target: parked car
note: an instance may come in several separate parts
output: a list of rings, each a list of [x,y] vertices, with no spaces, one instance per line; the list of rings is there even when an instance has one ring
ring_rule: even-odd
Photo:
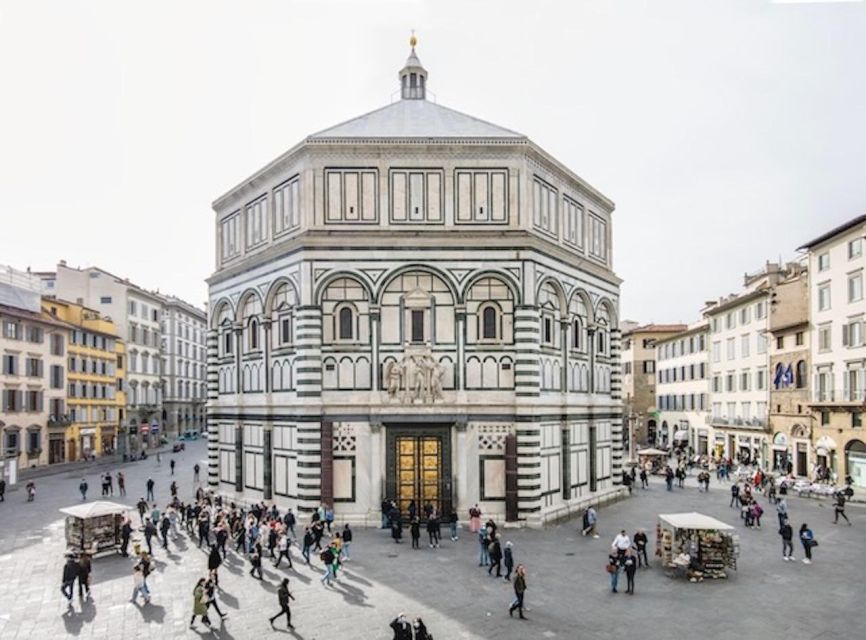
[[[187,430],[182,435],[182,439],[189,441],[194,441],[199,439],[200,435],[197,431]]]

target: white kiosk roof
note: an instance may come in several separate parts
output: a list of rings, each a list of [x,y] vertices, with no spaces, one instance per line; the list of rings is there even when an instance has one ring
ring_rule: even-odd
[[[669,514],[659,514],[659,519],[675,528],[681,529],[704,530],[733,530],[734,527],[712,517],[694,512],[689,513]]]
[[[638,450],[636,455],[643,456],[665,456],[669,455],[667,451],[662,450],[653,448],[648,448],[646,449]]]
[[[132,509],[132,508],[121,504],[108,501],[94,501],[60,509],[60,512],[75,517],[84,519],[115,514],[123,514]]]

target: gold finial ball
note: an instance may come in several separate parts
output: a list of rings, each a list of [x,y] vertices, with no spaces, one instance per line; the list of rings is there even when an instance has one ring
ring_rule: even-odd
[[[413,33],[409,41],[411,47],[414,48],[417,44],[417,39],[415,35]]]

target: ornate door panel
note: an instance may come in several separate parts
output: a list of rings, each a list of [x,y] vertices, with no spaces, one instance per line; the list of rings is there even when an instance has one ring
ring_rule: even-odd
[[[450,448],[450,430],[446,428],[422,428],[388,427],[387,484],[388,498],[396,500],[401,513],[406,517],[410,502],[414,500],[419,513],[423,513],[423,506],[429,502],[441,514],[446,513],[451,505]]]

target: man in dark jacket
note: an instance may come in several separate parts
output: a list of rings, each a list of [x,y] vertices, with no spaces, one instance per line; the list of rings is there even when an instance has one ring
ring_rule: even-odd
[[[494,534],[494,537],[489,546],[488,551],[490,559],[490,565],[488,569],[488,575],[492,575],[492,571],[495,567],[497,572],[496,575],[497,578],[501,577],[501,563],[503,554],[499,538],[499,534]]]
[[[288,589],[289,581],[288,577],[283,579],[277,592],[278,600],[280,607],[280,612],[274,616],[270,618],[270,622],[273,627],[275,620],[284,614],[286,615],[288,628],[294,628],[291,622],[291,613],[289,605],[289,601],[295,599]]]
[[[121,528],[121,535],[122,539],[121,544],[121,553],[124,557],[128,557],[128,550],[127,552],[130,537],[132,532],[132,527],[130,522],[128,518],[125,519]]]
[[[140,520],[141,526],[144,526],[144,516],[147,510],[148,506],[146,501],[142,497],[138,502],[136,506],[140,516]]]
[[[0,502],[6,501],[5,500],[6,481],[4,479],[0,478]]]
[[[290,507],[284,517],[284,523],[286,526],[288,531],[293,539],[296,537],[294,528],[296,523],[296,518]]]
[[[793,538],[793,530],[788,520],[785,518],[780,528],[779,533],[782,538],[783,544],[783,560],[788,561],[793,561],[793,546],[792,542]]]
[[[168,551],[168,546],[167,535],[170,529],[170,521],[167,515],[163,515],[160,524],[160,531],[162,538],[162,547]]]
[[[393,640],[412,640],[412,629],[411,625],[402,612],[390,624],[390,626],[394,632]]]
[[[516,608],[518,610],[520,619],[526,619],[523,614],[524,602],[524,595],[527,588],[525,578],[525,569],[523,565],[518,565],[516,569],[516,575],[514,581],[515,600],[512,603],[509,609],[509,615],[513,617],[513,612]]]
[[[510,582],[511,574],[513,570],[514,564],[513,556],[512,543],[509,541],[507,541],[503,553],[504,564],[506,569],[506,574],[504,577],[505,580]]]
[[[152,548],[152,539],[157,533],[156,527],[150,518],[145,518],[145,524],[144,533],[148,550],[149,555],[153,555]]]
[[[80,567],[73,554],[68,554],[66,563],[63,570],[61,591],[66,598],[70,607],[72,606],[73,588],[74,583],[79,575]]]

